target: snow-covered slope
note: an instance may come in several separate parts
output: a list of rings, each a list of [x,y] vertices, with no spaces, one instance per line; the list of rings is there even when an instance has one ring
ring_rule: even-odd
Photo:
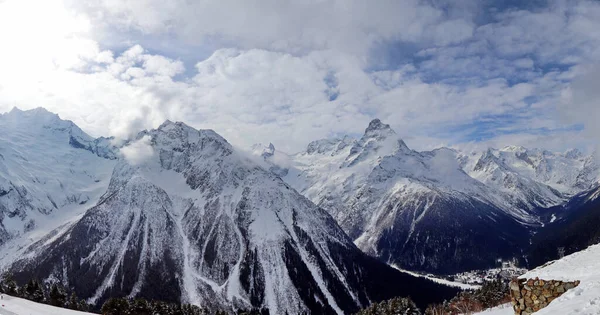
[[[539,277],[540,279],[570,281],[580,280],[581,282],[579,286],[566,292],[566,293],[551,302],[549,306],[535,313],[537,315],[553,315],[557,314],[566,315],[595,315],[600,314],[600,245],[594,245],[582,251],[575,253],[536,269],[532,270],[520,277],[528,279]],[[510,315],[514,314],[511,308],[498,308],[479,314],[492,315]]]
[[[80,213],[94,203],[107,188],[116,155],[109,149],[110,143],[105,139],[92,139],[70,121],[61,120],[58,116],[40,108],[28,111],[21,111],[15,108],[10,112],[0,116],[0,246],[17,236],[25,234],[29,237],[36,232],[53,228]]]
[[[539,208],[553,206],[563,203],[574,193],[592,184],[599,173],[592,159],[574,151],[561,154],[511,147],[500,150],[491,149],[481,153],[465,154],[454,149],[442,148],[425,152],[417,152],[408,148],[389,126],[376,119],[371,122],[359,140],[348,137],[313,141],[308,146],[306,151],[291,155],[276,151],[274,146],[255,146],[253,152],[261,156],[275,173],[311,200],[328,211],[363,251],[407,269],[437,272],[454,272],[493,266],[496,259],[519,256],[530,231],[542,226],[546,217],[538,215]]]
[[[456,291],[426,280],[401,273],[363,254],[351,241],[329,214],[298,193],[278,177],[238,152],[223,138],[211,130],[196,130],[184,124],[167,121],[156,130],[143,131],[131,142],[131,146],[121,150],[136,158],[119,160],[114,169],[107,189],[98,202],[74,223],[58,229],[19,253],[21,258],[10,267],[17,279],[23,280],[34,277],[48,281],[59,281],[93,303],[99,304],[109,296],[137,296],[168,301],[179,301],[217,308],[268,308],[272,314],[299,314],[305,312],[316,314],[336,314],[351,313],[372,302],[395,296],[411,295],[421,305],[452,296]]]
[[[0,315],[91,315],[92,313],[70,310],[70,309],[61,308],[35,302],[2,294],[3,298],[0,302]]]

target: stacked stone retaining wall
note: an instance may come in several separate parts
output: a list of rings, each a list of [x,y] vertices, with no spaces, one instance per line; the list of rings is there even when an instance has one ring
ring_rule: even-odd
[[[568,290],[573,288],[579,285],[580,281],[567,282],[552,280],[544,280],[537,278],[533,279],[513,279],[510,284],[510,292],[512,305],[516,315],[529,315],[545,307],[555,299],[563,294]]]

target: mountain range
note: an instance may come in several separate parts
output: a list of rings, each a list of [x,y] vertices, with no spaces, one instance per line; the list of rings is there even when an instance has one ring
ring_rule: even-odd
[[[272,146],[254,145],[251,151],[262,158],[269,169],[280,176],[295,189],[331,214],[360,249],[391,264],[410,270],[445,274],[494,266],[498,259],[525,258],[525,250],[533,235],[551,220],[553,208],[564,203],[576,194],[590,190],[598,185],[600,169],[593,155],[586,155],[576,150],[559,153],[514,146],[465,153],[452,148],[441,148],[430,151],[418,152],[409,148],[387,124],[375,118],[368,126],[361,138],[344,137],[312,141],[304,151],[294,154],[279,152]]]
[[[469,152],[447,147],[421,152],[410,149],[388,125],[375,118],[361,136],[313,140],[304,151],[292,155],[276,150],[275,145],[253,145],[250,154],[236,148],[213,130],[197,130],[181,122],[166,121],[156,129],[141,131],[130,139],[92,138],[71,122],[41,108],[27,111],[16,110],[0,115],[0,266],[22,283],[34,277],[48,283],[61,283],[97,307],[110,297],[123,296],[196,304],[212,309],[268,311],[272,314],[348,314],[377,301],[397,296],[411,296],[420,307],[452,297],[458,290],[389,267],[439,274],[447,274],[496,266],[499,260],[516,260],[531,267],[597,242],[600,231],[593,223],[597,221],[600,169],[595,157],[575,150],[560,153],[514,146]]]
[[[140,131],[135,137],[119,144],[109,138],[92,139],[72,123],[42,109],[23,111],[15,109],[0,116],[0,265],[22,283],[34,277],[48,283],[60,283],[97,307],[110,297],[121,296],[198,304],[211,309],[236,310],[242,309],[267,310],[272,314],[350,314],[374,302],[397,296],[411,296],[421,307],[453,296],[458,290],[401,272],[361,252],[329,213],[300,194],[273,172],[237,150],[213,130],[197,130],[180,122],[167,121],[156,129]]]

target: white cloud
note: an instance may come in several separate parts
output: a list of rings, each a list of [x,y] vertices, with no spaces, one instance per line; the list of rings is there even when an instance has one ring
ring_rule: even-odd
[[[185,71],[184,64],[180,61],[175,61],[166,57],[158,55],[148,55],[145,59],[143,64],[143,68],[150,73],[152,73],[172,77]]]
[[[146,135],[124,147],[120,150],[127,162],[132,165],[139,165],[144,163],[148,161],[155,156],[154,150],[151,144],[151,136]]]
[[[597,65],[589,67],[581,72],[573,81],[568,88],[563,91],[562,97],[562,101],[559,108],[563,118],[570,123],[576,123],[583,124],[586,135],[595,141],[596,145],[600,145],[600,91],[599,87],[600,77],[600,66]]]
[[[143,70],[143,61],[154,57],[143,53],[143,49],[134,47],[104,66],[98,66],[95,71],[87,73],[68,71],[56,72],[51,80],[34,83],[38,89],[26,95],[5,93],[0,97],[0,102],[8,110],[10,106],[6,99],[20,99],[19,105],[33,107],[40,104],[74,121],[95,135],[115,135],[119,137],[128,137],[143,129],[156,127],[166,119],[180,120],[198,128],[212,128],[237,145],[246,147],[255,142],[272,142],[280,149],[293,152],[299,150],[312,140],[337,134],[357,134],[362,132],[370,119],[379,117],[390,123],[401,136],[416,139],[424,139],[437,134],[439,141],[459,142],[464,134],[452,134],[445,131],[489,116],[509,114],[528,106],[523,100],[531,95],[544,96],[537,83],[524,83],[511,86],[504,80],[492,80],[483,85],[461,86],[425,83],[404,70],[368,73],[363,70],[359,59],[330,52],[315,52],[302,57],[262,50],[241,51],[228,49],[215,52],[213,56],[197,64],[197,73],[191,80],[174,81],[172,77]],[[335,76],[337,98],[330,101],[329,86],[325,79],[331,75]],[[413,147],[426,148],[430,143],[409,142]]]
[[[429,84],[408,75],[401,70],[370,74],[363,70],[359,59],[330,52],[317,52],[301,57],[261,50],[239,51],[230,49],[217,51],[208,59],[197,64],[197,74],[189,81],[175,81],[170,77],[155,74],[136,66],[153,57],[143,53],[143,49],[135,47],[116,58],[114,62],[91,73],[63,72],[59,83],[44,82],[40,95],[30,94],[29,104],[37,104],[36,100],[44,100],[46,107],[64,114],[95,134],[107,134],[128,137],[142,129],[156,127],[166,119],[181,120],[199,128],[213,128],[235,144],[247,146],[255,142],[274,142],[278,148],[288,151],[297,151],[313,139],[344,133],[361,133],[371,118],[379,117],[387,121],[403,136],[424,137],[490,115],[502,115],[524,106],[523,99],[534,93],[535,86],[527,83],[510,86],[503,80],[492,81],[482,86],[457,87],[443,84]],[[326,77],[335,75],[337,98],[331,101]],[[389,85],[378,84],[382,80],[396,83]]]
[[[72,2],[75,11],[66,10],[61,0],[42,1],[45,14],[29,11],[38,2],[9,0],[0,3],[0,38],[5,39],[0,57],[0,113],[16,106],[23,108],[43,106],[75,122],[93,135],[112,135],[122,138],[130,137],[143,129],[156,127],[166,119],[180,120],[198,128],[212,128],[237,145],[246,147],[255,142],[274,143],[278,149],[294,152],[301,149],[311,140],[332,135],[361,133],[370,119],[377,117],[392,125],[412,147],[422,148],[468,141],[486,124],[491,125],[485,133],[496,143],[527,142],[557,146],[570,143],[539,136],[539,130],[563,129],[573,122],[580,122],[593,131],[593,124],[576,117],[565,123],[555,117],[562,91],[576,99],[580,83],[575,82],[569,91],[569,83],[577,74],[577,67],[567,68],[572,63],[584,65],[600,58],[599,5],[589,2],[567,2],[534,12],[513,11],[496,14],[492,23],[476,26],[473,16],[419,1],[394,1],[377,3],[325,1],[314,3],[262,2],[263,6],[229,1],[208,2],[133,0],[124,1]],[[184,42],[204,43],[213,39],[221,44],[228,41],[239,48],[217,49],[210,57],[186,68],[177,55],[169,55],[145,49],[133,39],[121,52],[105,50],[97,31],[110,31],[114,23],[127,30],[142,31],[145,37],[172,37]],[[382,71],[370,71],[367,56],[374,43],[405,41],[421,49],[416,56],[425,60]],[[567,60],[570,64],[554,70],[543,67]],[[574,134],[557,132],[552,137],[566,139]],[[12,31],[24,28],[23,34]]]
[[[303,51],[317,49],[334,49],[347,52],[365,53],[373,42],[389,40],[403,40],[415,42],[432,42],[438,44],[456,43],[470,36],[474,26],[468,15],[450,17],[443,6],[434,6],[432,2],[413,0],[367,2],[356,0],[291,1],[246,1],[224,0],[220,1],[150,0],[103,0],[91,2],[72,2],[75,7],[84,10],[99,25],[110,27],[117,25],[147,34],[175,36],[179,39],[189,43],[202,44],[216,40],[234,44],[242,49],[257,48],[291,51]]]

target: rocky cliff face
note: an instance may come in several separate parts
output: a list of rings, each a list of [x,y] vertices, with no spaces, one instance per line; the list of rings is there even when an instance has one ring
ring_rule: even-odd
[[[211,130],[196,130],[181,123],[167,122],[155,130],[141,132],[123,151],[136,159],[121,159],[113,170],[108,188],[97,203],[78,220],[51,233],[25,250],[11,268],[17,279],[37,278],[49,281],[59,281],[93,303],[101,303],[109,296],[124,296],[184,302],[225,309],[268,309],[271,314],[338,314],[351,313],[373,302],[392,297],[411,295],[419,305],[449,297],[456,291],[398,272],[360,252],[329,214],[298,193],[278,177],[239,154],[227,141]]]

